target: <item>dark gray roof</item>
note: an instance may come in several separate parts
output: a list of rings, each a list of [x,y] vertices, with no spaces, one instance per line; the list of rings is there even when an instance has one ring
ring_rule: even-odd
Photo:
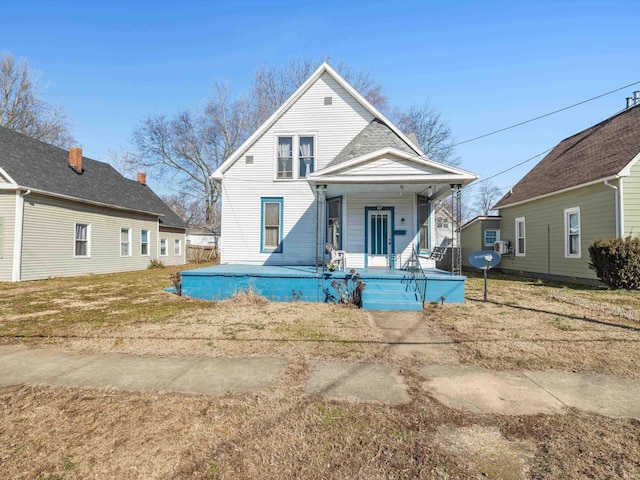
[[[562,141],[548,154],[492,208],[499,209],[512,204],[527,201],[537,197],[588,183],[594,181],[612,177],[619,173],[640,151],[640,106],[628,109],[578,133]]]
[[[350,160],[385,148],[392,147],[413,155],[418,153],[404,141],[385,124],[380,120],[375,118],[358,134],[352,140],[326,167],[331,167],[346,162]]]
[[[79,173],[69,166],[69,155],[68,151],[36,140],[0,126],[0,167],[17,183],[21,186],[54,194],[62,195],[130,210],[160,214],[160,223],[165,226],[185,228],[184,222],[147,186],[136,181],[127,179],[121,175],[109,164],[83,157],[83,173]]]

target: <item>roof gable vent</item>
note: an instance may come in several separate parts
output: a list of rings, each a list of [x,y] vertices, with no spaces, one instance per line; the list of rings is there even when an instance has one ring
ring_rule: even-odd
[[[328,97],[324,97],[324,105],[332,105],[332,97],[330,96],[326,96]]]

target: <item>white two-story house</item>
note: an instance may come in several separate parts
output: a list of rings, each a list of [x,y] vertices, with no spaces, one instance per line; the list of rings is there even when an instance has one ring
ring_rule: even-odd
[[[427,256],[435,241],[435,227],[432,203],[478,178],[472,173],[430,160],[422,150],[325,62],[290,97],[243,145],[216,170],[213,177],[221,182],[222,216],[221,263],[230,264],[267,265],[319,265],[327,262],[326,242],[345,252],[347,268],[403,268],[415,251]]]

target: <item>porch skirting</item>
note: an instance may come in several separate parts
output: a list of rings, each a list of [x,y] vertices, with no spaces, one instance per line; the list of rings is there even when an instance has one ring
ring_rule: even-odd
[[[263,296],[272,301],[287,302],[297,301],[316,302],[335,302],[339,295],[332,283],[336,281],[343,282],[350,274],[343,272],[330,272],[310,266],[262,266],[240,265],[219,265],[182,272],[182,295],[208,300],[224,300],[230,298],[234,293],[251,290],[256,294]],[[362,282],[366,284],[362,297],[363,308],[377,310],[422,310],[422,301],[418,295],[412,273],[405,270],[397,270],[365,268],[356,270]],[[466,276],[454,276],[447,272],[435,269],[429,269],[425,271],[426,281],[426,289],[425,302],[463,303]]]

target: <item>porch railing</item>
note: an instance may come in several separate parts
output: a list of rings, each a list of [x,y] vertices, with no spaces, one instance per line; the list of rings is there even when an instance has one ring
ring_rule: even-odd
[[[411,257],[409,261],[409,271],[411,271],[412,279],[415,284],[416,290],[424,307],[426,297],[426,293],[427,279],[425,274],[420,263],[418,253],[414,247],[412,247],[412,252]]]

